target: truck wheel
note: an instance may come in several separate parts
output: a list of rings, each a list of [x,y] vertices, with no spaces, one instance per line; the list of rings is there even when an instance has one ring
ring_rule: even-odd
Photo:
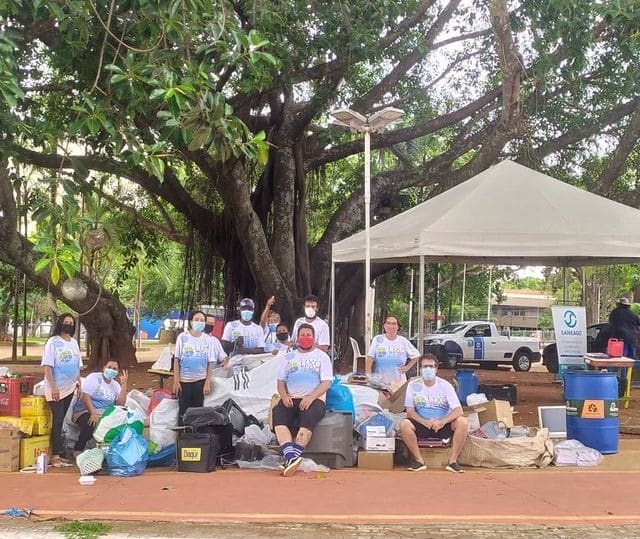
[[[512,364],[514,369],[519,372],[526,372],[530,370],[531,366],[531,353],[527,350],[518,350],[514,356]]]
[[[443,363],[445,368],[450,369],[454,369],[456,368],[458,363],[458,359],[456,356],[448,355],[447,356],[447,357]]]

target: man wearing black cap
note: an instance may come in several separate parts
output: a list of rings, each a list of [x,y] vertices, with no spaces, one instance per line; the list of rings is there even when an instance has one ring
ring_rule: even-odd
[[[252,321],[254,313],[255,307],[253,300],[249,298],[243,298],[239,303],[238,307],[240,319],[232,321],[227,323],[224,329],[221,342],[225,351],[230,355],[241,354],[257,354],[264,353],[264,333],[263,329]]]
[[[609,316],[609,322],[612,327],[612,335],[616,338],[620,339],[624,341],[624,357],[635,359],[637,346],[636,342],[638,329],[640,326],[640,319],[630,308],[631,303],[627,297],[621,297],[617,303],[617,307],[613,309]]]

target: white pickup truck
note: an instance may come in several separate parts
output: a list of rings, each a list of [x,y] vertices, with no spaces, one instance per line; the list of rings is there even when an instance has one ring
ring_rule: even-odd
[[[516,371],[529,371],[532,363],[540,361],[539,341],[533,338],[504,336],[499,333],[494,323],[485,321],[467,321],[445,325],[439,329],[435,333],[425,336],[425,352],[430,351],[435,352],[441,362],[448,368],[455,368],[458,363],[465,362],[471,362],[494,367],[500,364],[511,364]]]

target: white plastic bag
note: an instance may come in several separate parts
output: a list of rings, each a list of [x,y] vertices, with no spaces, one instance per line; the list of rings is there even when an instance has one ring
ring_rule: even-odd
[[[328,472],[331,470],[326,466],[318,464],[310,458],[303,458],[302,462],[299,469],[305,473],[316,472]]]
[[[265,425],[262,429],[257,425],[253,424],[246,427],[244,434],[238,441],[264,446],[268,445],[273,441],[274,436],[269,427]]]
[[[165,398],[156,406],[150,415],[149,419],[150,429],[150,440],[156,444],[158,450],[175,443],[175,433],[170,428],[177,426],[178,422],[179,404],[177,400]]]
[[[553,461],[556,466],[596,466],[601,463],[604,457],[600,452],[595,449],[586,446],[577,440],[572,439],[560,442],[554,445],[554,456]]]

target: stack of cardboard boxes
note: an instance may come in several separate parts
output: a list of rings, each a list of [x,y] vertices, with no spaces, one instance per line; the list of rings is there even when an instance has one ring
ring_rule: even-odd
[[[369,469],[392,469],[394,464],[395,442],[395,438],[391,437],[387,437],[385,426],[367,426],[364,444],[364,449],[360,449],[358,453],[358,467]]]
[[[43,453],[49,454],[49,437],[51,430],[51,414],[44,397],[29,395],[33,387],[33,381],[31,377],[23,377],[12,379],[0,380],[0,471],[16,471],[21,468],[34,465],[38,456]]]

